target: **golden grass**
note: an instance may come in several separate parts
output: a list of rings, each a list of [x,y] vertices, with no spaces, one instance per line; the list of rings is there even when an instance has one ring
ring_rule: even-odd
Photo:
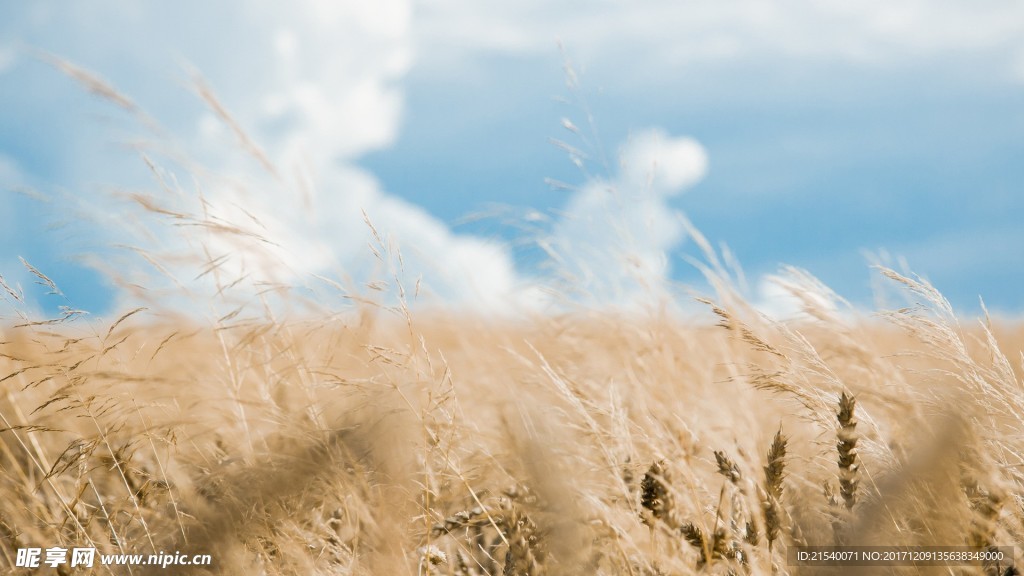
[[[785,550],[796,544],[1008,545],[1021,540],[1022,391],[1019,367],[1010,363],[985,325],[965,329],[912,309],[891,317],[903,332],[881,322],[777,324],[746,310],[716,309],[725,328],[661,319],[593,314],[547,317],[517,323],[424,314],[395,320],[369,313],[341,320],[207,325],[159,324],[137,309],[102,327],[71,323],[6,326],[0,349],[0,483],[0,562],[12,567],[17,547],[89,545],[108,553],[170,551],[213,554],[217,574],[646,574],[811,572],[787,565]],[[1021,331],[1006,329],[1003,340],[1019,344]]]

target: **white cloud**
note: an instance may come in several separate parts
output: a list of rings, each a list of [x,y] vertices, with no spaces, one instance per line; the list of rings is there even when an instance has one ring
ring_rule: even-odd
[[[761,275],[757,285],[757,292],[751,305],[761,313],[776,321],[807,320],[813,318],[827,321],[831,324],[851,318],[854,312],[851,306],[828,287],[808,272],[796,268],[786,267],[777,274]]]
[[[299,163],[321,173],[337,162],[348,162],[367,152],[391,145],[398,134],[403,98],[400,82],[413,64],[413,48],[411,42],[412,8],[409,0],[388,0],[372,3],[309,0],[256,11],[240,40],[207,39],[207,50],[189,53],[192,64],[206,77],[227,108],[286,171]],[[243,77],[228,69],[242,61],[258,63],[258,68]],[[197,124],[197,133],[210,135],[208,118]],[[234,12],[249,11],[249,3],[234,4]],[[226,143],[218,139],[209,146],[212,151],[222,148]],[[235,53],[245,48],[244,56]]]
[[[157,252],[169,249],[173,257],[164,259],[163,266],[186,283],[196,275],[197,262],[230,254],[230,259],[217,264],[219,278],[209,275],[190,288],[204,295],[245,276],[244,288],[266,283],[315,287],[314,275],[323,275],[389,305],[402,290],[408,302],[431,303],[502,314],[536,306],[532,288],[519,275],[506,245],[470,236],[456,234],[422,208],[383,192],[373,176],[351,168],[337,171],[321,184],[337,192],[323,197],[324,201],[307,211],[300,201],[287,201],[288,191],[260,181],[208,177],[204,183],[211,195],[204,207],[206,223],[228,223],[235,232],[201,226],[185,226],[179,239],[162,233],[161,242],[147,245],[144,234],[137,234],[134,244]],[[94,220],[115,226],[122,213],[93,214]],[[364,287],[371,284],[385,289],[376,296]],[[175,259],[190,254],[194,256],[176,267]],[[159,278],[150,278],[146,285],[159,284]]]
[[[385,0],[373,3],[308,0],[285,5],[254,5],[242,2],[222,3],[210,14],[207,3],[185,2],[175,9],[137,5],[127,11],[112,3],[70,9],[74,14],[37,8],[22,23],[28,30],[62,30],[71,52],[52,51],[97,71],[158,118],[177,117],[170,130],[196,160],[210,168],[197,178],[204,195],[201,206],[192,200],[162,196],[154,198],[161,206],[194,214],[205,213],[206,222],[230,223],[243,233],[226,233],[195,226],[160,231],[155,239],[138,230],[134,238],[110,237],[111,242],[125,242],[166,254],[208,248],[212,258],[231,253],[231,259],[218,267],[222,284],[245,274],[245,285],[273,282],[303,285],[315,274],[333,275],[358,285],[371,280],[389,280],[398,273],[410,298],[421,277],[423,297],[490,311],[507,311],[531,298],[505,244],[455,233],[423,209],[383,191],[375,178],[354,163],[362,154],[391,145],[399,131],[403,103],[402,80],[413,63],[411,0]],[[269,177],[245,153],[233,128],[214,111],[186,114],[188,94],[165,82],[173,76],[172,56],[184,61],[207,81],[213,94],[272,162],[281,179]],[[123,235],[123,214],[92,197],[84,202],[98,226]],[[380,267],[368,246],[375,240],[363,218],[363,211],[395,253]],[[139,77],[126,69],[121,57],[127,47],[146,70],[164,69],[163,77]],[[188,283],[195,275],[193,259],[180,266],[164,262],[170,272]],[[168,159],[166,170],[190,190],[192,174],[177,171]],[[194,23],[219,17],[234,20],[237,25],[200,27]],[[212,274],[192,286],[208,292],[217,283]],[[79,130],[72,137],[98,139],[93,130]],[[148,86],[161,81],[169,88],[154,94]],[[125,35],[97,33],[117,28]]]
[[[660,129],[653,129],[634,135],[626,145],[621,154],[621,169],[620,180],[622,184],[634,189],[643,189],[648,194],[654,196],[675,195],[702,179],[707,171],[707,154],[699,143],[689,138],[671,138]]]
[[[498,314],[545,306],[549,301],[540,286],[550,279],[524,274],[516,268],[508,246],[498,242],[455,233],[420,207],[383,192],[375,178],[356,167],[335,168],[317,183],[325,190],[317,195],[312,211],[296,200],[287,201],[282,190],[259,188],[257,184],[219,185],[209,212],[217,220],[248,223],[248,231],[275,240],[279,245],[270,248],[248,236],[231,235],[212,241],[214,255],[226,252],[236,254],[232,275],[247,273],[268,281],[284,282],[329,272],[357,282],[373,279],[389,282],[391,294],[397,292],[396,280],[401,282],[409,300],[422,279],[420,300],[445,303]],[[622,147],[620,173],[611,181],[592,181],[572,197],[555,225],[547,242],[558,258],[558,271],[570,275],[580,301],[590,304],[634,304],[659,295],[669,274],[667,253],[681,243],[686,228],[667,202],[705,176],[709,162],[704,148],[691,138],[670,136],[658,128],[635,133]],[[364,210],[380,239],[376,239],[363,219]],[[382,261],[374,259],[368,245],[375,245]]]
[[[585,62],[628,61],[648,74],[665,74],[666,66],[747,58],[788,57],[847,60],[878,63],[911,56],[1013,49],[1024,46],[1024,5],[1010,0],[987,1],[984,6],[950,0],[870,0],[854,3],[831,0],[784,0],[772,3],[759,0],[699,0],[692,2],[661,0],[566,2],[555,5],[541,0],[527,0],[496,5],[465,0],[426,0],[417,27],[425,59],[432,59],[427,51],[435,50],[442,55],[437,62],[470,61],[482,54],[549,52],[555,38],[561,38],[574,54]]]
[[[493,313],[508,313],[537,303],[531,298],[532,289],[529,282],[519,276],[507,246],[500,243],[479,238],[455,235],[445,226],[418,207],[393,197],[384,197],[368,213],[374,226],[389,231],[388,235],[396,240],[403,256],[406,290],[412,290],[416,278],[423,277],[430,293],[443,301]]]
[[[659,129],[650,129],[634,135],[622,148],[620,173],[612,182],[592,181],[573,195],[564,211],[564,216],[555,226],[548,244],[554,252],[562,271],[585,291],[584,298],[600,302],[624,302],[658,293],[670,273],[667,252],[679,245],[685,234],[685,225],[667,201],[704,177],[708,164],[707,154],[697,141],[684,137],[670,137]]]

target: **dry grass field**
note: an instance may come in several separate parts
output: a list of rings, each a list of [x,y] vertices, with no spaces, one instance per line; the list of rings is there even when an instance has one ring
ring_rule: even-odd
[[[387,574],[504,575],[853,573],[854,568],[821,569],[789,565],[786,552],[795,545],[1011,545],[1022,540],[1024,435],[1020,329],[957,321],[929,285],[884,271],[922,305],[859,320],[844,319],[807,298],[810,314],[803,322],[774,323],[723,289],[704,321],[652,314],[568,313],[512,322],[446,314],[369,308],[317,321],[235,317],[212,323],[154,321],[144,310],[109,323],[9,321],[0,340],[0,563],[9,574],[58,573],[51,568],[14,569],[17,548],[89,546],[105,553],[211,554],[212,567],[133,568],[131,573],[216,574]],[[972,568],[869,568],[866,572],[1013,574],[1006,562]],[[91,573],[127,573],[127,567],[96,567]]]

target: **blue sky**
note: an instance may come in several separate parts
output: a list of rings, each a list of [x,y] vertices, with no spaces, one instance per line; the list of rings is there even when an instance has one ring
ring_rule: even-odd
[[[594,302],[629,300],[639,285],[699,280],[682,256],[696,252],[672,214],[681,210],[711,241],[727,243],[745,269],[752,299],[768,302],[774,293],[763,281],[785,263],[805,268],[851,301],[872,306],[872,259],[901,263],[932,281],[962,312],[975,312],[979,295],[996,311],[1020,314],[1024,254],[1024,9],[1017,2],[866,1],[853,8],[821,0],[704,2],[496,2],[388,0],[371,4],[307,0],[276,9],[239,2],[183,2],[167,6],[98,2],[87,7],[46,1],[0,7],[0,274],[35,294],[19,255],[53,277],[76,306],[100,313],[131,304],[133,296],[95,270],[97,262],[114,262],[115,244],[193,250],[188,237],[138,223],[116,192],[159,189],[130,143],[147,142],[146,153],[178,180],[187,197],[201,187],[214,212],[230,220],[253,216],[262,232],[281,240],[267,259],[247,247],[212,238],[215,249],[240,255],[230,274],[303,285],[316,274],[364,282],[383,272],[369,254],[363,212],[403,253],[404,275],[442,301],[484,309],[536,305],[551,277],[544,252],[525,240],[543,240]],[[93,95],[37,57],[40,51],[63,58],[109,81],[163,127],[155,133],[132,115]],[[281,173],[276,182],[240,149],[234,134],[193,92],[190,78],[198,72]],[[216,175],[198,177],[170,157],[184,153]],[[580,149],[582,169],[552,139]],[[44,203],[17,192],[27,187],[51,198]],[[579,78],[575,87],[567,87],[566,58]],[[184,265],[171,272],[189,282],[196,275]],[[568,183],[569,190],[550,186],[546,178]],[[477,212],[502,216],[464,221]]]

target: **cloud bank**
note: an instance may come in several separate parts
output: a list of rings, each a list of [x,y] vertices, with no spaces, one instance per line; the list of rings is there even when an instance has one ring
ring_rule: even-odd
[[[100,74],[154,116],[189,159],[180,170],[179,151],[157,169],[171,194],[156,194],[146,202],[165,211],[192,215],[185,235],[134,228],[124,222],[123,206],[92,190],[73,195],[109,243],[130,243],[151,252],[174,254],[187,249],[208,251],[207,257],[216,262],[216,273],[203,276],[205,282],[228,283],[239,277],[249,286],[273,283],[306,283],[317,273],[355,284],[374,281],[405,282],[410,293],[422,277],[422,295],[473,308],[498,309],[515,304],[518,278],[508,247],[485,239],[456,234],[422,208],[383,191],[375,177],[356,164],[361,155],[391,145],[400,129],[403,102],[402,79],[413,64],[411,1],[401,0],[367,3],[307,0],[286,5],[258,5],[237,1],[216,5],[188,1],[169,7],[102,2],[86,7],[37,2],[1,26],[26,45],[43,49]],[[81,127],[96,118],[76,118],[52,139],[72,150],[94,148],[105,136]],[[182,104],[189,94],[174,85],[183,68],[192,72],[207,92],[207,107]],[[187,282],[195,271],[166,264],[166,272]],[[393,250],[377,261],[368,246],[379,242],[378,253]],[[3,50],[0,63],[5,69],[13,59]],[[47,72],[37,64],[29,83]],[[135,187],[137,182],[114,182],[116,186]],[[106,163],[132,161],[122,156]],[[72,178],[89,177],[72,170]],[[45,182],[52,174],[37,174]]]
[[[417,37],[421,45],[445,52],[445,58],[472,61],[485,53],[547,53],[552,38],[560,38],[588,63],[629,61],[644,74],[665,74],[666,69],[693,63],[717,63],[763,57],[841,60],[880,65],[910,57],[970,53],[1024,54],[1024,6],[1011,0],[987,1],[984,6],[950,0],[872,0],[850,4],[828,0],[786,0],[770,3],[753,0],[676,2],[672,0],[642,0],[626,3],[609,1],[552,3],[534,0],[496,5],[463,0],[426,0],[418,16]],[[1013,74],[1017,61],[1001,62],[1002,67]]]
[[[401,290],[425,300],[499,313],[544,306],[544,276],[517,268],[507,244],[455,232],[424,209],[384,191],[374,176],[357,165],[361,155],[391,145],[400,133],[403,105],[402,81],[416,61],[418,29],[410,0],[388,0],[373,4],[304,0],[284,7],[227,1],[212,9],[207,3],[185,2],[173,7],[104,3],[60,8],[56,2],[36,2],[6,27],[20,34],[22,40],[97,72],[152,115],[175,145],[165,165],[157,158],[156,178],[165,190],[149,197],[146,205],[168,213],[189,214],[188,226],[157,231],[126,222],[123,207],[90,190],[77,199],[109,243],[129,243],[153,253],[179,254],[190,249],[210,262],[197,277],[194,262],[176,266],[164,261],[165,271],[181,282],[204,285],[209,292],[227,284],[253,287],[309,283],[314,276],[327,276],[352,287],[369,283],[392,295]],[[576,277],[594,300],[617,297],[660,284],[669,272],[665,252],[680,243],[684,232],[669,207],[669,200],[704,176],[708,158],[699,143],[654,129],[635,134],[622,150],[620,172],[609,181],[588,182],[570,201],[546,238],[564,273]],[[69,149],[89,149],[108,136],[77,128],[91,118],[74,118],[75,124],[54,136],[70,140]],[[180,104],[188,95],[180,88],[163,91],[176,76],[203,96],[206,106]],[[510,47],[521,46],[512,34],[506,37]],[[124,29],[127,38],[105,32]],[[68,32],[57,41],[55,29]],[[504,25],[492,20],[490,31]],[[181,227],[181,216],[169,220]],[[30,74],[42,75],[38,64]],[[125,306],[134,297],[124,293]]]
[[[81,181],[107,182],[126,157],[100,156],[94,117],[71,115],[67,86],[48,79],[42,65],[30,65],[12,46],[38,47],[102,74],[160,121],[173,141],[206,168],[194,184],[186,165],[171,188],[203,194],[188,207],[214,221],[236,223],[245,234],[213,235],[208,241],[214,257],[235,254],[221,270],[250,284],[304,282],[319,274],[357,284],[398,278],[410,293],[419,281],[422,297],[489,311],[537,306],[546,275],[517,267],[508,246],[495,240],[457,233],[420,206],[388,193],[373,175],[358,165],[363,155],[392,146],[402,131],[405,77],[417,66],[464,76],[491,54],[553,56],[556,37],[585,62],[631,62],[631,73],[657,75],[685,64],[750,60],[765,57],[841,60],[881,66],[895,59],[963,52],[1021,55],[1002,64],[1010,74],[1018,74],[1024,57],[1024,7],[1012,1],[989,2],[984,10],[952,1],[870,1],[853,8],[826,0],[789,0],[777,3],[700,1],[568,2],[556,6],[535,0],[488,6],[464,0],[384,0],[373,4],[308,0],[279,5],[188,0],[171,5],[125,4],[108,0],[81,5],[42,0],[10,13],[0,27],[7,41],[0,49],[0,75],[44,97],[25,96],[18,111],[54,119],[40,128],[62,162],[55,170],[106,229],[117,231],[120,214],[92,188],[77,187]],[[653,129],[637,132],[622,146],[618,173],[584,184],[566,202],[544,239],[561,272],[593,301],[620,301],[661,285],[671,272],[666,254],[681,245],[686,229],[672,212],[673,198],[702,179],[708,168],[707,154],[698,142]],[[204,106],[186,95],[189,71],[201,76],[220,104]],[[10,162],[36,180],[54,176],[13,150]],[[368,245],[393,251],[378,259]],[[108,243],[123,241],[118,232],[109,232]],[[133,188],[143,181],[113,183]]]

